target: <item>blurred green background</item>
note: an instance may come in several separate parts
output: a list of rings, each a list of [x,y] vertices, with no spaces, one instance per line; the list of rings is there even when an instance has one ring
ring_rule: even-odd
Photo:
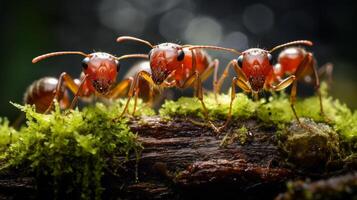
[[[59,76],[61,72],[65,71],[76,77],[81,71],[81,57],[75,56],[67,56],[52,58],[35,65],[31,63],[32,58],[38,55],[54,51],[69,50],[78,50],[86,52],[103,51],[117,55],[131,53],[148,52],[148,48],[143,45],[132,43],[118,45],[115,41],[116,37],[122,35],[131,35],[148,40],[155,44],[168,41],[184,44],[204,44],[219,45],[243,50],[249,47],[270,48],[278,44],[297,39],[308,39],[314,41],[315,45],[311,48],[320,65],[330,61],[335,65],[333,86],[331,90],[332,95],[347,103],[352,108],[357,108],[356,98],[357,94],[357,60],[356,56],[357,38],[356,13],[357,7],[353,5],[353,1],[309,1],[305,0],[291,1],[278,0],[258,1],[253,0],[245,1],[229,0],[225,1],[153,0],[109,0],[49,1],[40,0],[36,1],[0,1],[1,42],[0,105],[0,115],[13,119],[20,113],[8,101],[20,103],[27,86],[37,79],[44,76]],[[214,52],[210,52],[212,56],[221,59],[221,72],[228,61],[233,58],[231,55]],[[126,70],[132,65],[134,61],[125,61],[122,65],[119,79],[124,75]],[[178,96],[187,94],[183,91]],[[305,93],[304,89],[298,93]]]

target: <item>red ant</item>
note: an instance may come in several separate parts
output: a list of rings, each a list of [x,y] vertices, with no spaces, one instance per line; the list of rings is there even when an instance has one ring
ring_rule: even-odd
[[[234,77],[231,84],[232,85],[230,106],[226,123],[219,129],[226,127],[229,123],[231,119],[232,105],[236,95],[235,89],[236,85],[241,88],[245,92],[252,93],[254,99],[258,99],[258,93],[263,90],[279,91],[284,89],[290,85],[293,84],[290,96],[292,109],[295,117],[301,126],[302,124],[297,115],[294,107],[297,89],[296,82],[305,74],[301,73],[310,67],[310,68],[315,66],[311,64],[307,64],[312,57],[308,56],[308,54],[304,55],[297,66],[294,73],[286,78],[277,82],[272,80],[274,75],[273,61],[271,53],[276,50],[287,46],[296,45],[304,45],[311,46],[313,45],[311,41],[303,40],[299,40],[279,45],[268,51],[260,48],[253,48],[240,52],[234,49],[224,48],[213,46],[199,46],[191,47],[190,49],[202,48],[224,50],[238,54],[239,57],[229,62],[218,82],[217,88],[220,88],[225,78],[227,77],[229,68],[233,67],[238,77]]]
[[[32,60],[33,63],[37,63],[38,61],[55,56],[72,54],[85,56],[82,62],[83,74],[80,81],[74,81],[65,71],[61,74],[56,85],[55,94],[52,100],[56,99],[58,100],[62,94],[63,88],[65,86],[75,95],[69,107],[71,109],[74,107],[77,101],[78,97],[89,97],[93,95],[112,99],[117,97],[128,87],[133,83],[133,78],[130,77],[122,81],[114,87],[120,67],[120,60],[128,58],[147,58],[147,55],[143,54],[137,54],[125,55],[120,57],[116,57],[110,54],[102,52],[87,54],[77,51],[66,51],[62,52],[57,52],[45,54],[37,57]],[[45,112],[46,113],[53,107],[53,100],[50,104]]]
[[[32,84],[27,87],[23,100],[24,104],[35,105],[36,112],[41,113],[45,113],[50,106],[55,96],[56,89],[58,84],[58,79],[53,77],[44,77],[34,81]],[[60,109],[67,109],[70,105],[69,96],[67,91],[61,86],[58,98]],[[25,116],[23,112],[12,124],[13,127],[18,128]],[[79,82],[79,80],[75,78],[74,82]]]
[[[58,79],[54,77],[44,77],[34,81],[26,90],[24,94],[24,98],[23,102],[26,104],[35,105],[36,112],[41,113],[45,113],[49,107],[55,96],[56,90],[58,83]],[[150,67],[148,61],[142,61],[137,63],[124,75],[124,79],[129,79],[135,76],[136,73],[142,70],[150,72]],[[139,85],[142,92],[141,94],[145,102],[147,100],[149,104],[153,102],[157,95],[154,96],[153,92],[150,88],[146,81],[141,81]],[[58,98],[59,105],[61,109],[65,109],[69,108],[70,104],[69,95],[63,84],[60,90]],[[129,88],[127,86],[127,90],[123,89],[118,95],[118,97],[123,97],[126,93]],[[78,86],[80,83],[80,79],[74,79],[74,81]],[[80,99],[89,102],[94,99],[83,99],[83,97]],[[84,78],[84,73],[82,73],[80,78]]]
[[[58,83],[58,79],[54,77],[43,77],[35,81],[27,87],[23,100],[24,104],[34,105],[37,113],[45,113],[50,106],[55,96]],[[147,82],[142,80],[139,84],[140,90],[142,91],[141,96],[143,100],[148,102],[149,106],[150,105],[158,100],[157,91],[152,90]],[[124,75],[124,79],[133,79],[136,73],[142,70],[148,71],[150,74],[150,66],[148,61],[142,61],[137,63]],[[59,105],[61,109],[66,109],[70,107],[70,100],[68,92],[63,84],[59,91],[58,99]],[[118,93],[117,97],[124,97],[129,89],[130,88],[126,87],[119,93]],[[13,123],[16,128],[22,120],[24,116],[21,116]],[[79,80],[84,77],[84,73],[81,73],[80,79],[75,79],[73,80],[77,85],[81,85]],[[81,97],[80,100],[87,102],[91,102],[95,99]]]
[[[322,101],[322,97],[319,89],[320,87],[320,77],[325,73],[328,77],[328,82],[331,83],[332,81],[332,76],[333,66],[331,63],[327,63],[317,70],[317,64],[316,60],[311,52],[307,52],[304,48],[298,47],[290,47],[285,49],[279,54],[278,59],[278,63],[274,65],[274,69],[272,74],[267,78],[269,85],[273,85],[281,80],[286,75],[295,75],[297,80],[293,84],[292,90],[295,94],[290,101],[295,102],[296,100],[297,81],[308,83],[312,83],[312,76],[314,77],[315,85],[315,89],[319,97],[320,107],[320,111],[323,116],[324,112]]]
[[[130,100],[133,95],[135,95],[135,102],[137,101],[137,97],[139,93],[138,81],[142,78],[149,82],[153,86],[165,88],[170,87],[177,87],[183,89],[190,87],[194,87],[195,91],[195,96],[200,100],[206,120],[214,127],[210,121],[208,115],[208,111],[203,100],[202,81],[206,80],[214,71],[214,79],[213,84],[216,89],[217,80],[217,69],[219,63],[217,59],[212,61],[209,55],[202,50],[188,50],[193,45],[180,45],[172,43],[164,43],[156,45],[153,45],[149,42],[138,38],[127,36],[117,37],[117,42],[121,42],[129,40],[140,42],[147,45],[152,48],[148,55],[150,61],[151,73],[144,71],[137,73],[134,83],[130,89],[128,95],[128,100],[123,112],[123,115],[128,106]],[[134,113],[135,111],[135,105],[134,107]]]

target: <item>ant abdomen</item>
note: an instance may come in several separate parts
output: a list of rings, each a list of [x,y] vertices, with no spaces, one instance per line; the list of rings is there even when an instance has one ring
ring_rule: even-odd
[[[37,112],[42,113],[46,112],[46,111],[50,105],[54,98],[56,92],[56,88],[58,83],[58,79],[53,77],[43,77],[33,82],[26,90],[23,100],[25,104],[35,105],[36,109]],[[62,87],[60,92],[59,93],[59,102],[61,109],[68,108],[70,104],[69,99],[68,93],[66,92],[65,87]]]

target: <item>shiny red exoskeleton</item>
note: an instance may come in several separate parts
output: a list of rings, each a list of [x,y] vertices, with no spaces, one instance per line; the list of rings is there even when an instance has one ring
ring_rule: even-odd
[[[23,102],[26,104],[35,105],[36,111],[40,113],[44,113],[47,110],[55,96],[55,94],[58,82],[58,79],[54,77],[44,77],[34,81],[26,90],[24,94]],[[62,109],[68,108],[70,106],[70,102],[68,93],[63,86],[60,90],[59,93],[59,104]]]
[[[191,50],[188,48],[193,46],[191,45],[180,45],[172,43],[164,43],[156,45],[153,45],[149,42],[138,38],[127,36],[117,37],[117,42],[121,42],[131,40],[143,43],[151,47],[152,49],[148,54],[150,61],[151,74],[143,70],[136,75],[135,82],[138,82],[141,78],[146,80],[152,85],[156,87],[176,87],[181,88],[194,87],[196,92],[195,96],[199,99],[202,105],[205,117],[209,122],[207,109],[203,101],[202,85],[202,81],[206,80],[214,71],[214,79],[213,84],[216,89],[217,77],[218,60],[211,60],[210,56],[200,49]],[[139,90],[137,84],[133,84],[133,86],[129,92],[128,100],[126,108],[132,96],[135,95],[135,103]],[[135,113],[135,106],[134,111]]]
[[[56,52],[42,55],[35,58],[31,61],[34,63],[52,56],[65,55],[72,54],[81,55],[85,57],[82,62],[83,74],[80,81],[76,81],[69,76],[65,71],[60,76],[55,90],[55,94],[53,98],[59,100],[63,86],[67,87],[74,95],[70,108],[73,108],[77,101],[78,97],[89,97],[93,95],[108,98],[115,98],[122,93],[122,91],[131,85],[133,81],[133,78],[128,78],[115,85],[117,76],[120,68],[120,64],[119,61],[126,58],[147,58],[147,55],[143,54],[137,54],[125,55],[118,58],[110,54],[102,52],[98,52],[89,54],[86,54],[82,52],[72,51],[67,51],[63,52]],[[51,109],[53,105],[53,100],[45,112],[46,113]]]
[[[274,71],[273,75],[269,77],[271,82],[275,82],[281,80],[284,76],[292,74],[300,73],[300,77],[297,77],[299,80],[310,84],[313,80],[318,81],[318,78],[325,74],[328,78],[328,82],[331,83],[332,81],[332,76],[333,66],[331,63],[327,63],[321,67],[317,69],[317,63],[312,53],[307,51],[303,48],[299,47],[290,47],[281,51],[278,57],[278,62],[274,66]],[[314,66],[316,69],[314,71]]]
[[[297,81],[306,82],[304,83],[314,84],[317,93],[319,97],[320,105],[320,110],[321,114],[324,114],[321,94],[319,89],[320,85],[320,81],[319,78],[325,73],[328,77],[329,84],[332,80],[332,76],[333,66],[331,63],[324,64],[321,68],[317,69],[317,63],[312,53],[307,51],[303,48],[299,47],[290,47],[285,49],[280,53],[278,57],[278,62],[274,66],[274,70],[268,78],[268,85],[273,85],[282,80],[285,76],[290,75],[295,75],[297,80],[293,84],[291,99],[292,102],[295,102],[295,98],[297,90]]]
[[[312,41],[300,40],[279,45],[268,51],[260,48],[252,48],[242,52],[232,49],[224,48],[213,46],[198,46],[192,47],[189,49],[203,48],[224,50],[239,54],[238,58],[231,61],[227,66],[218,82],[218,88],[220,88],[225,78],[227,77],[229,68],[233,67],[237,75],[232,81],[232,87],[230,107],[226,123],[222,128],[226,127],[231,119],[232,104],[236,95],[235,89],[236,85],[246,92],[252,93],[254,98],[258,99],[258,93],[264,90],[277,91],[282,90],[292,84],[293,86],[291,93],[291,107],[297,120],[301,124],[299,119],[296,113],[294,105],[296,96],[296,82],[299,77],[297,73],[292,73],[287,78],[275,81],[273,81],[274,77],[274,71],[271,53],[276,50],[287,46],[296,45],[303,45],[312,46]],[[289,64],[288,67],[292,67]]]

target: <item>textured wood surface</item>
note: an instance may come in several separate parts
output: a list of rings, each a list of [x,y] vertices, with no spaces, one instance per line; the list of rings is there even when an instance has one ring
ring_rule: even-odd
[[[284,155],[279,149],[275,129],[262,126],[254,119],[245,120],[233,123],[230,128],[220,135],[216,135],[210,128],[194,124],[183,117],[168,121],[155,116],[131,120],[129,125],[132,131],[137,134],[144,148],[140,159],[137,163],[134,155],[131,160],[123,165],[117,164],[122,162],[122,158],[116,157],[109,161],[110,164],[103,178],[103,185],[105,189],[103,199],[161,199],[192,199],[233,198],[256,199],[272,199],[286,190],[286,181],[298,177],[309,177],[305,172],[296,170],[287,164]],[[34,179],[30,177],[24,178],[16,177],[16,174],[0,176],[0,199],[2,198],[47,197],[46,192],[49,187],[44,183],[40,183],[43,187],[37,189]],[[243,145],[239,140],[224,147],[220,145],[225,134],[232,134],[244,125],[248,131],[246,141]]]

